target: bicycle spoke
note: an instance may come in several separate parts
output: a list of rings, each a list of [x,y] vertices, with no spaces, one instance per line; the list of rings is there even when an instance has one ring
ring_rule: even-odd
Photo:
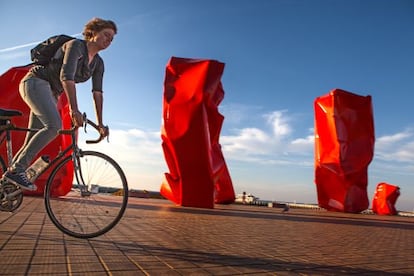
[[[58,172],[64,169],[65,164],[72,161],[67,158],[60,164],[56,168],[52,173],[47,185],[45,201],[48,213],[54,224],[64,232],[70,235],[81,238],[88,238],[100,235],[108,231],[119,221],[123,214],[127,203],[128,189],[125,177],[119,166],[109,157],[100,153],[94,152],[85,152],[79,158],[79,170],[76,171],[71,189],[68,194],[57,197],[52,196],[53,187],[56,187]]]

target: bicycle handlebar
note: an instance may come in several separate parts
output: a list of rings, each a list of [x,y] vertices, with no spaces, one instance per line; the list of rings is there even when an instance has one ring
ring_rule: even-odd
[[[90,120],[86,117],[86,113],[83,114],[84,125],[84,129],[86,133],[86,127],[87,125],[91,125],[99,134],[99,136],[97,139],[91,140],[87,140],[86,143],[89,144],[99,143],[101,141],[106,137],[100,133],[100,129],[99,126],[92,121]],[[70,129],[63,129],[58,132],[61,134],[70,134],[74,132],[77,128],[76,126],[72,126],[72,128]],[[106,125],[105,128],[108,128]]]
[[[99,126],[90,120],[86,118],[86,113],[84,116],[85,121],[84,119],[85,124],[84,127],[86,133],[86,125],[88,124],[95,128],[99,134],[99,137],[97,139],[91,140],[87,140],[86,143],[89,144],[98,143],[104,139],[105,137],[100,133],[100,129]],[[105,128],[108,128],[106,125]]]

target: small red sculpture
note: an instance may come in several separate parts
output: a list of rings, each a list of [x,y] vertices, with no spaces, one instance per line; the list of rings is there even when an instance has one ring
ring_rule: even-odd
[[[395,204],[397,200],[400,195],[400,187],[386,183],[379,183],[377,185],[372,204],[372,211],[377,214],[382,215],[395,215],[398,213],[396,209]]]

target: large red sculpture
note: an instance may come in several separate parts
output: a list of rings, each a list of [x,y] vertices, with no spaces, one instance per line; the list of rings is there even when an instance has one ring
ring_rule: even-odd
[[[214,203],[232,203],[235,198],[232,182],[219,143],[219,137],[224,117],[218,112],[218,106],[224,97],[224,93],[220,79],[224,69],[224,63],[212,60],[189,59],[172,57],[167,65],[164,86],[163,108],[162,143],[165,159],[170,172],[165,174],[165,179],[161,186],[161,194],[168,199],[182,206],[209,208],[214,208]]]
[[[22,127],[27,127],[30,111],[26,103],[22,100],[18,90],[20,80],[23,78],[30,68],[30,66],[13,67],[0,76],[0,108],[7,109],[13,109],[22,111],[23,115],[21,116],[13,117],[12,122],[16,125]],[[38,156],[45,155],[49,155],[51,159],[55,157],[60,149],[67,147],[71,143],[70,136],[60,135],[41,151],[33,161],[37,159]],[[56,196],[66,195],[70,190],[72,186],[73,174],[73,169],[68,167],[66,172],[62,172],[56,181],[61,181],[61,185],[55,185],[58,187],[52,194]],[[71,128],[71,119],[69,115],[69,108],[64,92],[58,100],[58,109],[62,117],[62,123],[64,128]],[[25,194],[38,195],[43,195],[44,190],[50,171],[50,169],[36,180],[37,191],[33,192],[25,191]],[[17,131],[13,131],[12,135],[13,155],[19,150],[23,143],[26,132]],[[5,145],[1,143],[0,148],[0,154],[3,160],[7,162],[7,157]]]
[[[395,215],[398,213],[396,209],[395,204],[397,200],[400,195],[400,187],[386,183],[379,183],[377,185],[372,204],[372,211],[377,214],[382,215]]]
[[[332,211],[357,213],[367,209],[369,205],[367,193],[368,177],[367,173],[368,167],[373,157],[375,138],[371,96],[361,96],[339,89],[334,89],[327,95],[316,98],[314,102],[315,120],[315,181],[319,206]]]

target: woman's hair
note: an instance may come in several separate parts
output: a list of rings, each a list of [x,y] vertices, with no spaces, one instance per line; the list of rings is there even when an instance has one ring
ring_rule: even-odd
[[[115,34],[117,33],[117,29],[116,25],[113,21],[109,20],[106,20],[99,18],[96,18],[96,17],[87,22],[85,26],[82,34],[83,34],[85,40],[89,40],[93,37],[95,33],[99,32],[104,29],[109,28],[114,30]]]

